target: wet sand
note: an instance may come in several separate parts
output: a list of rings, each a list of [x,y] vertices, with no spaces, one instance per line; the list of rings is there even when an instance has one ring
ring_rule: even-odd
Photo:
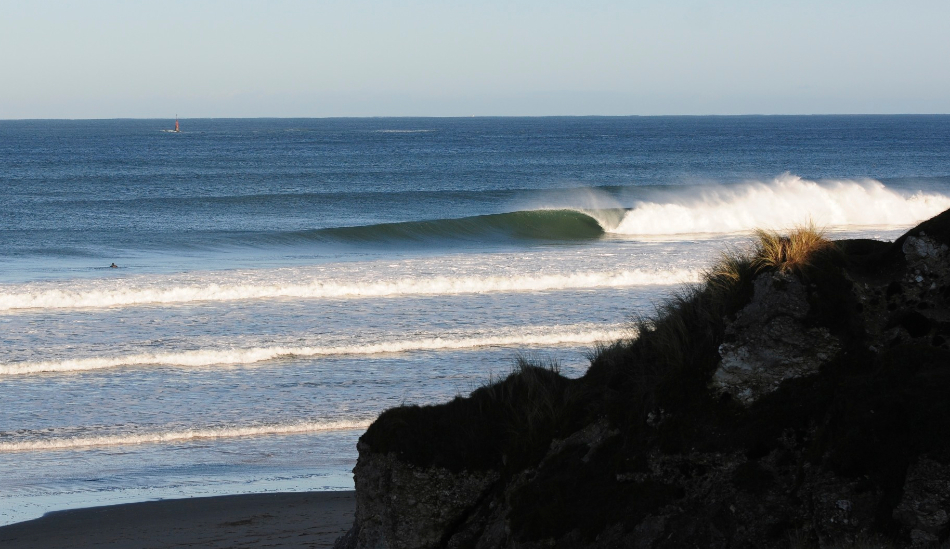
[[[0,547],[7,549],[38,548],[138,548],[205,547],[214,548],[243,547],[318,548],[329,547],[352,526],[355,509],[355,492],[274,493],[167,500],[54,512],[35,520],[0,527]]]

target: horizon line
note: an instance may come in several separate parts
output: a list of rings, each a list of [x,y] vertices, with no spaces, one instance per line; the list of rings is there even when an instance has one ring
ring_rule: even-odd
[[[145,117],[86,117],[68,118],[42,117],[0,118],[0,122],[23,121],[106,121],[129,120],[166,120],[178,118],[185,120],[289,120],[312,119],[459,119],[482,118],[651,118],[729,118],[752,117],[888,117],[911,116],[950,116],[950,113],[909,113],[756,113],[734,114],[656,114],[646,115],[636,114],[614,115],[591,114],[577,115],[565,114],[543,115],[378,115],[342,116],[205,116],[183,117],[172,116],[164,117],[149,116]]]

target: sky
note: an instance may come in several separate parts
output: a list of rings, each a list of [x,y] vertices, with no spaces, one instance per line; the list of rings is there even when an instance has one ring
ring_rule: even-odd
[[[950,1],[944,0],[719,0],[617,1],[599,0],[449,1],[319,0],[118,2],[89,0],[77,2],[0,0],[0,119],[39,118],[141,118],[389,116],[465,116],[950,113]]]

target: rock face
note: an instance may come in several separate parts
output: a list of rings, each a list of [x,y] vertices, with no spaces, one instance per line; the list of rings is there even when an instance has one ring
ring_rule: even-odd
[[[922,457],[910,469],[907,474],[901,499],[893,513],[894,517],[909,531],[911,540],[914,545],[930,545],[946,539],[950,529],[950,517],[947,512],[950,508],[950,468],[926,457]]]
[[[547,369],[525,366],[507,379],[441,406],[397,408],[386,412],[362,437],[355,472],[358,506],[354,528],[336,543],[338,548],[506,548],[851,547],[950,547],[950,211],[910,231],[896,242],[846,241],[802,270],[758,269],[741,263],[725,283],[713,279],[641,327],[641,337],[599,351],[585,377],[570,381]]]
[[[362,443],[358,447],[360,458],[354,471],[356,482],[357,498],[356,527],[336,546],[350,548],[388,548],[399,549],[441,547],[447,532],[453,531],[477,505],[489,489],[500,477],[496,471],[467,472],[454,473],[441,467],[419,468],[401,461],[393,454],[374,454],[368,446]]]
[[[762,273],[754,280],[754,295],[752,301],[740,311],[735,321],[728,323],[725,338],[727,342],[720,345],[719,351],[722,361],[713,376],[711,386],[729,394],[744,404],[750,404],[762,396],[775,390],[784,380],[813,374],[840,350],[838,339],[830,334],[827,328],[819,326],[809,327],[805,324],[810,308],[804,286],[795,276],[785,273]]]
[[[928,266],[932,265],[932,260],[938,262],[946,258],[948,251],[948,246],[937,242],[927,236],[925,232],[921,232],[916,236],[908,235],[902,246],[902,250],[909,264],[912,268],[916,268],[922,265]]]

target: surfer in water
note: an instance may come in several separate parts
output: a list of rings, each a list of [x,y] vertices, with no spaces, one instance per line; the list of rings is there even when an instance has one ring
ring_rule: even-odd
[[[118,266],[113,262],[110,266],[110,268],[118,268]]]

